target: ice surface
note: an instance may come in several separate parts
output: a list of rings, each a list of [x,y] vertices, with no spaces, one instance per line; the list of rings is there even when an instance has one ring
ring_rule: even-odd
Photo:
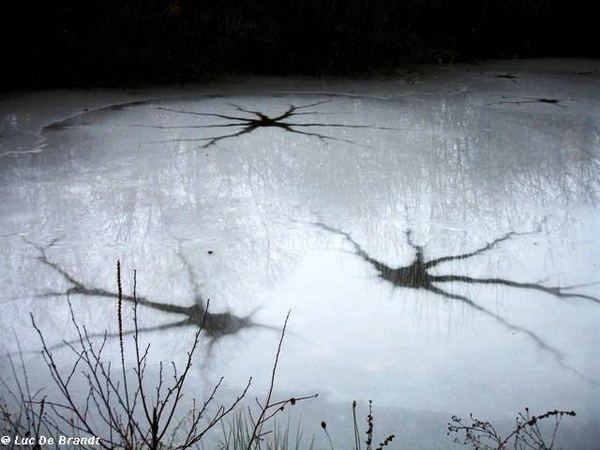
[[[255,79],[213,86],[117,92],[52,91],[10,95],[0,100],[0,283],[4,310],[0,323],[4,351],[15,351],[17,335],[23,348],[37,348],[29,323],[30,310],[60,344],[68,315],[63,293],[73,286],[60,270],[92,289],[114,290],[116,259],[123,261],[125,277],[137,268],[140,295],[149,300],[185,307],[210,297],[211,311],[251,320],[266,327],[241,327],[210,346],[210,361],[195,374],[199,383],[209,383],[225,372],[229,388],[237,389],[252,375],[258,392],[267,386],[277,341],[276,331],[290,308],[292,313],[276,384],[280,392],[321,392],[331,404],[370,399],[401,422],[408,418],[475,414],[485,418],[511,418],[518,410],[575,409],[582,423],[600,423],[599,303],[600,219],[600,79],[598,62],[577,60],[502,61],[423,70],[412,85],[402,79],[323,81],[300,79]],[[496,279],[513,283],[434,282],[451,295],[445,296],[419,286],[394,285],[377,270],[411,266],[419,248],[425,261],[472,253],[510,233],[514,235],[471,257],[446,260],[428,270],[428,275]],[[145,334],[159,360],[186,354],[195,325],[168,327],[186,317],[148,306],[142,310],[144,327],[163,329]],[[77,315],[94,332],[117,330],[112,300],[80,294],[71,296]],[[443,421],[437,430],[416,426],[404,436],[427,434],[436,445],[448,441]],[[558,296],[524,284],[562,288]]]

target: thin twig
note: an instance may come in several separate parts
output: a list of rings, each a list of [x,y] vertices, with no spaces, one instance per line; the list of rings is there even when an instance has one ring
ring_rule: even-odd
[[[269,407],[274,387],[276,373],[277,369],[283,341],[289,317],[291,313],[290,309],[286,316],[280,337],[275,359],[272,370],[270,384],[265,402],[261,407],[261,411],[257,419],[254,423],[254,426],[251,437],[248,443],[246,450],[250,450],[253,442],[259,438],[259,431],[265,420],[265,416]]]

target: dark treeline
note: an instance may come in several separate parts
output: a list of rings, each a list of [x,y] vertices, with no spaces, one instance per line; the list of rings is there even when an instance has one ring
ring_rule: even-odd
[[[14,85],[117,84],[131,82],[192,82],[211,76],[235,73],[338,75],[386,70],[417,62],[443,62],[503,57],[566,56],[596,57],[600,55],[600,31],[590,7],[595,3],[575,0],[117,0],[64,0],[56,2],[37,2],[22,0],[14,5],[17,11],[7,17],[11,27],[5,27],[4,45],[8,52],[9,81]]]

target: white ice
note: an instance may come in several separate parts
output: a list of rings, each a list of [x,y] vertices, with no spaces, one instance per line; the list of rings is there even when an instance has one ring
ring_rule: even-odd
[[[485,314],[462,301],[423,290],[391,286],[343,236],[314,225],[319,222],[347,233],[373,258],[395,268],[412,263],[416,253],[406,237],[422,248],[426,260],[472,252],[510,232],[521,233],[472,258],[442,263],[430,272],[575,288],[566,291],[600,299],[600,63],[586,60],[492,61],[478,65],[423,68],[408,84],[405,76],[363,80],[253,79],[202,86],[131,91],[78,90],[8,93],[0,101],[0,267],[2,352],[15,352],[17,338],[24,349],[38,348],[28,317],[31,311],[55,344],[68,337],[66,296],[44,297],[48,292],[65,292],[70,286],[60,274],[39,262],[37,247],[47,246],[46,257],[92,287],[114,290],[116,259],[123,261],[126,288],[130,290],[132,269],[137,269],[139,293],[153,301],[189,305],[197,288],[215,311],[229,311],[272,327],[281,327],[287,311],[292,311],[276,383],[277,391],[294,394],[318,392],[327,399],[317,417],[304,417],[307,427],[327,418],[327,403],[349,405],[353,399],[374,401],[395,424],[401,447],[420,435],[433,447],[450,443],[442,420],[434,430],[426,417],[476,414],[483,418],[511,419],[519,410],[575,409],[581,424],[600,425],[600,302],[582,298],[561,298],[536,290],[493,284],[439,283],[446,291],[466,297],[502,319]],[[224,374],[228,388],[239,389],[251,375],[257,392],[266,389],[279,334],[267,328],[254,328],[216,341],[207,364],[198,364],[194,382],[210,384]],[[116,331],[115,307],[111,299],[71,296],[77,316],[94,332]],[[156,360],[182,357],[192,341],[193,326],[146,333]],[[182,319],[178,316],[142,308],[143,325],[150,327]],[[274,118],[292,112],[272,126],[256,125],[259,118]],[[582,436],[577,448],[594,442],[599,434]],[[402,429],[409,417],[424,417],[410,430]],[[524,329],[536,335],[549,347],[541,347]],[[194,286],[185,264],[192,266]]]

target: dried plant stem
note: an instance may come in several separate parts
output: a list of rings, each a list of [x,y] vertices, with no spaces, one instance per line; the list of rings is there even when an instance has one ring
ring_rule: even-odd
[[[353,401],[352,405],[353,425],[354,434],[355,446],[355,450],[361,450],[361,445],[360,434],[358,428],[357,418],[356,413],[357,402]]]
[[[117,284],[118,292],[117,311],[118,327],[121,363],[124,391],[124,395],[127,411],[132,411],[131,407],[127,376],[125,364],[124,351],[123,328],[122,307],[123,299],[123,295],[121,277],[121,268],[120,259],[117,262]],[[131,414],[129,414],[126,430],[127,441],[133,440],[134,436],[134,427],[133,427]],[[133,295],[135,296],[135,284]],[[135,271],[134,273],[134,279],[135,277]]]
[[[322,421],[321,423],[321,427],[324,431],[328,439],[328,440],[330,447],[331,450],[334,450],[333,442],[329,433],[327,430],[327,425],[325,421]]]
[[[465,445],[469,445],[476,450],[505,450],[509,448],[540,450],[553,450],[556,436],[561,421],[564,416],[576,416],[575,411],[561,410],[552,410],[538,416],[531,416],[528,408],[525,408],[525,413],[519,413],[516,419],[515,427],[506,438],[502,438],[490,422],[477,419],[471,414],[469,424],[464,424],[459,417],[453,416],[452,422],[448,424],[448,434],[455,433],[464,433],[464,439],[454,441]],[[551,434],[548,438],[538,426],[539,422],[552,417],[555,421]]]
[[[250,450],[255,441],[260,438],[260,430],[265,421],[273,415],[266,417],[268,411],[273,405],[270,403],[274,388],[275,378],[282,346],[282,344],[291,310],[289,310],[286,316],[280,337],[275,359],[272,370],[270,384],[265,401],[261,408],[260,414],[254,424],[253,430],[249,441],[246,450]],[[279,407],[283,409],[283,406]]]
[[[46,342],[44,334],[31,315],[32,324],[41,341],[42,354],[58,393],[58,401],[43,400],[34,402],[39,405],[39,411],[29,408],[45,429],[56,430],[56,434],[99,438],[99,446],[108,450],[116,448],[131,450],[143,447],[152,450],[164,449],[170,433],[175,430],[183,400],[184,386],[193,364],[193,356],[199,346],[201,329],[197,331],[190,349],[183,363],[183,370],[179,371],[174,362],[171,363],[172,376],[169,381],[163,372],[163,364],[159,363],[157,383],[149,384],[146,371],[149,361],[149,344],[143,345],[140,341],[137,309],[136,274],[134,271],[133,309],[135,360],[133,370],[134,376],[128,376],[124,355],[125,349],[121,339],[121,375],[115,375],[111,368],[111,362],[103,356],[107,335],[98,343],[82,324],[77,321],[72,305],[67,297],[72,324],[77,334],[77,340],[63,343],[75,357],[75,361],[64,371]],[[214,403],[216,393],[221,385],[221,381],[214,386],[209,399],[197,408],[194,401],[189,417],[188,428],[180,433],[181,440],[175,445],[167,446],[172,450],[182,450],[196,447],[207,432],[237,407],[249,388],[250,380],[238,398],[227,406],[220,405],[213,416],[207,420],[208,407]],[[120,262],[117,266],[117,288],[119,332],[122,328],[121,302],[124,298],[121,285]],[[86,385],[88,392],[83,397],[74,391],[77,377]],[[33,422],[26,427],[30,432],[39,434],[40,425]],[[30,390],[27,386],[18,388],[24,392]]]

